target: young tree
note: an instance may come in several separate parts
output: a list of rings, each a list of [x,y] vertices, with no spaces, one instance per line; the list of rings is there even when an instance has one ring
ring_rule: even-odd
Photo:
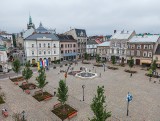
[[[111,56],[111,60],[113,65],[116,63],[115,60],[115,56]]]
[[[134,65],[134,61],[132,57],[131,56],[131,60],[130,58],[128,65],[129,63],[130,71],[131,69]]]
[[[104,95],[104,86],[100,87],[98,86],[97,92],[97,96],[96,94],[94,98],[93,97],[92,104],[90,105],[92,112],[93,110],[94,116],[92,119],[88,119],[91,121],[107,121],[105,120],[111,116],[111,112],[107,112],[105,108],[106,106],[105,105],[105,101],[106,97]]]
[[[30,68],[30,66],[29,62],[26,62],[24,70],[22,72],[23,77],[26,81],[28,85],[28,80],[33,76],[33,72]]]
[[[39,74],[36,78],[36,80],[38,84],[38,89],[39,87],[42,91],[42,97],[43,95],[43,88],[49,83],[47,82],[46,81],[46,77],[45,70],[42,66],[42,68],[40,68],[39,72],[38,70]]]
[[[154,60],[151,66],[151,68],[153,72],[156,71],[157,65],[156,64],[156,60]]]
[[[100,63],[98,62],[100,62],[100,57],[98,53],[96,56],[96,62]]]
[[[68,96],[68,87],[67,87],[65,82],[63,81],[65,80],[60,80],[59,83],[58,94],[57,92],[58,101],[60,101],[63,106],[63,110],[65,111],[65,107],[64,107],[66,100],[67,102]]]
[[[21,66],[20,61],[17,59],[15,59],[12,64],[12,68],[15,73],[17,73],[17,77],[19,72],[20,72]]]
[[[84,59],[87,60],[88,60],[88,56],[89,56],[86,52],[84,55]]]

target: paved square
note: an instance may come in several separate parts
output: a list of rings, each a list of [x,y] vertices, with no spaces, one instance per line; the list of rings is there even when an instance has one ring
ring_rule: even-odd
[[[90,106],[92,99],[96,93],[97,87],[104,85],[106,98],[107,110],[112,112],[112,121],[160,121],[160,97],[159,93],[160,91],[160,87],[159,80],[154,78],[149,83],[149,78],[144,75],[147,71],[141,70],[141,67],[132,68],[132,70],[136,70],[138,73],[133,75],[131,78],[129,73],[124,72],[124,69],[128,69],[128,66],[122,67],[118,66],[119,70],[110,70],[106,68],[105,73],[103,67],[96,67],[93,69],[93,64],[85,65],[80,62],[77,66],[73,64],[74,70],[79,70],[82,66],[86,67],[93,72],[97,71],[98,76],[101,72],[101,78],[99,77],[92,79],[82,79],[69,75],[66,80],[69,90],[69,98],[67,103],[73,107],[78,110],[78,115],[70,121],[88,121],[88,118],[93,116]],[[14,85],[12,81],[8,80],[1,80],[0,83],[2,90],[6,96],[6,104],[0,105],[0,109],[6,107],[9,111],[10,115],[17,112],[21,112],[24,110],[26,111],[27,119],[35,121],[60,121],[51,111],[54,104],[58,102],[56,97],[54,97],[50,100],[45,102],[38,102],[31,96],[33,93],[32,91],[30,95],[25,94],[18,86]],[[51,69],[48,71],[46,71],[48,84],[44,89],[52,94],[56,91],[60,79],[64,79],[64,73],[59,73],[60,69],[66,70],[69,67],[64,66],[61,68],[57,67],[56,69]],[[129,115],[127,118],[126,113],[127,106],[126,97],[129,91],[133,96],[133,100],[129,106]],[[85,102],[81,101],[83,97],[82,85],[86,85],[84,90],[85,94]],[[36,83],[35,78],[39,73],[35,73],[29,81]],[[12,116],[7,117],[9,118],[4,118],[0,115],[0,120],[4,120],[8,121],[12,120]],[[109,63],[106,65],[110,65]],[[156,81],[156,83],[153,82]]]

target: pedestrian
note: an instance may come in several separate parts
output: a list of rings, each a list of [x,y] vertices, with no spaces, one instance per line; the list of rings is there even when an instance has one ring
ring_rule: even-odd
[[[54,91],[54,97],[56,95],[56,91]]]
[[[101,72],[99,76],[101,79]]]
[[[131,72],[130,77],[132,77],[132,73]]]

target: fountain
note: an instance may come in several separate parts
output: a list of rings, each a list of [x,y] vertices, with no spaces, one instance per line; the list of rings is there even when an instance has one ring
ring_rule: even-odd
[[[87,68],[85,68],[85,70],[81,72],[76,74],[75,76],[83,79],[91,79],[97,77],[97,74],[95,73],[93,73],[87,70]]]

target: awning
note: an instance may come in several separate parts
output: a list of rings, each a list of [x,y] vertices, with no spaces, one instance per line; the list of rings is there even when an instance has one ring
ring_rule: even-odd
[[[151,60],[141,60],[140,62],[142,63],[151,64]]]

